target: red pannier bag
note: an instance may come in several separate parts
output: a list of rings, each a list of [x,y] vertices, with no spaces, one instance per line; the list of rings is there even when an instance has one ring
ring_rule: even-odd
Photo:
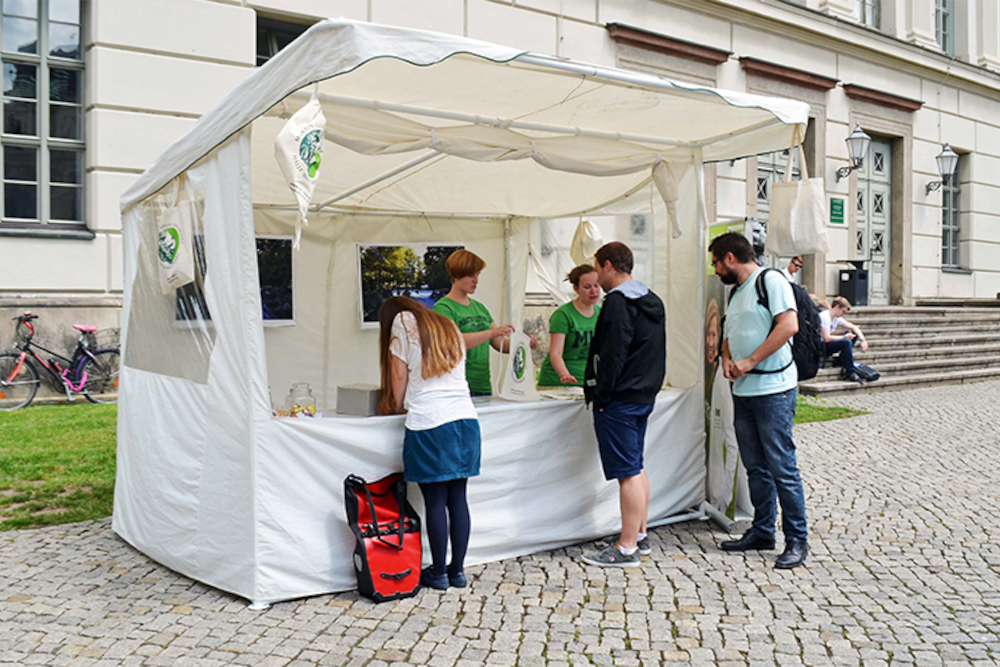
[[[420,575],[422,552],[419,516],[407,500],[406,485],[402,473],[395,473],[374,482],[369,482],[353,474],[345,479],[345,503],[348,523],[356,538],[356,546],[353,559],[360,594],[375,601],[380,602],[413,596],[420,590]]]

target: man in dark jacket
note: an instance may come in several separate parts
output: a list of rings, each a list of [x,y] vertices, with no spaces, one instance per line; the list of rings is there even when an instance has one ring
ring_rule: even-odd
[[[623,527],[617,542],[600,551],[583,555],[583,562],[604,567],[634,567],[640,564],[639,556],[651,553],[646,536],[646,525],[650,493],[649,481],[643,466],[644,439],[648,417],[664,380],[666,357],[665,313],[662,301],[640,282],[632,280],[633,254],[623,243],[613,242],[601,247],[594,255],[600,284],[607,294],[596,325],[585,375],[585,395],[588,404],[593,404],[594,422],[604,474],[607,480],[618,479]]]

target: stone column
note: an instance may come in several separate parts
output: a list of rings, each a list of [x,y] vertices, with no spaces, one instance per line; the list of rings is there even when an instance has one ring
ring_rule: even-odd
[[[855,21],[859,20],[854,0],[820,0],[819,10],[847,20]]]
[[[921,46],[932,48],[939,48],[936,41],[935,32],[934,0],[906,0],[906,40]]]
[[[973,63],[996,70],[1000,70],[1000,8],[996,0],[977,0],[978,44],[978,56],[971,59]]]

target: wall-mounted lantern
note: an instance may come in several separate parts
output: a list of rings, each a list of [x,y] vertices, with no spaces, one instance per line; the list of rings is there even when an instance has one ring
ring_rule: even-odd
[[[858,123],[854,130],[845,141],[847,145],[850,159],[850,166],[839,168],[836,173],[837,182],[846,177],[853,171],[861,167],[863,163],[864,158],[867,154],[871,139],[860,127]]]
[[[942,186],[944,179],[952,175],[957,168],[959,160],[959,155],[951,148],[949,144],[945,144],[942,151],[936,158],[939,173],[942,180],[932,181],[926,185],[926,194],[938,189]]]

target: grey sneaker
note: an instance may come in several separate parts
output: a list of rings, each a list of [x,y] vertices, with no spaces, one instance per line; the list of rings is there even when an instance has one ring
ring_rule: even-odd
[[[642,556],[649,556],[653,550],[647,534],[647,537],[639,540],[637,544],[638,548],[638,553]],[[602,548],[603,548],[609,545],[614,545],[620,538],[620,536],[615,536],[602,539],[597,545]]]
[[[618,548],[616,544],[612,544],[599,551],[585,554],[582,557],[583,562],[600,567],[637,567],[641,564],[638,552],[628,555],[622,553]]]

